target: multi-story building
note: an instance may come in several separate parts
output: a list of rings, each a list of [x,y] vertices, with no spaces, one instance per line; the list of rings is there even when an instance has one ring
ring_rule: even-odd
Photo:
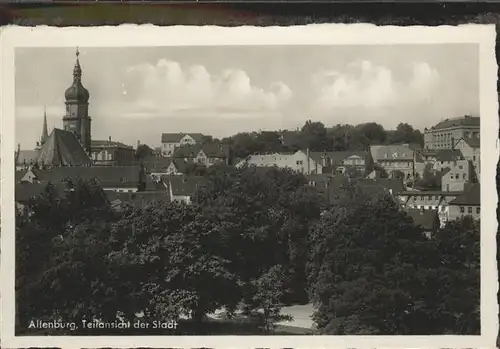
[[[459,149],[465,159],[471,161],[473,165],[474,170],[478,181],[480,178],[480,139],[470,139],[460,138],[455,145],[455,149]]]
[[[187,145],[193,145],[201,143],[205,137],[202,133],[191,133],[187,134],[181,133],[163,133],[161,139],[162,146],[161,147],[161,154],[164,156],[171,157],[174,153],[175,150],[179,147]]]
[[[370,146],[370,155],[374,164],[377,164],[383,168],[390,176],[398,172],[403,173],[405,181],[413,178],[415,170],[415,151],[409,144],[403,144],[401,145],[374,145]]]
[[[466,185],[467,184],[472,182],[473,178],[473,169],[472,162],[465,160],[457,160],[451,164],[442,172],[444,172],[441,178],[441,190],[444,192],[454,192],[463,191]]]
[[[107,141],[99,140],[91,140],[91,157],[94,165],[117,166],[131,165],[135,160],[135,151],[133,147],[124,144],[120,142],[114,141],[112,141],[110,136]]]
[[[251,155],[244,160],[238,163],[235,167],[241,167],[245,165],[260,167],[268,167],[289,168],[299,173],[308,174],[318,174],[323,173],[324,166],[321,162],[314,159],[308,150],[304,151],[300,150],[294,153],[257,154]]]
[[[428,129],[424,128],[424,147],[427,149],[452,149],[457,140],[461,138],[468,139],[480,139],[480,117],[465,116],[457,118],[447,119]]]
[[[476,183],[468,186],[460,196],[453,200],[449,204],[449,219],[454,220],[466,216],[471,216],[475,219],[480,219],[480,215],[481,211],[480,208],[481,204],[480,199],[480,184]]]
[[[364,174],[366,167],[366,159],[369,153],[362,151],[330,151],[328,152],[310,152],[310,156],[315,162],[319,163],[324,167],[323,172],[329,171],[328,172],[336,174],[348,174],[354,171]]]
[[[224,144],[210,143],[203,144],[194,144],[184,145],[176,148],[171,158],[180,159],[188,163],[194,163],[203,166],[209,167],[216,164],[221,163],[229,164],[231,155],[229,146]]]

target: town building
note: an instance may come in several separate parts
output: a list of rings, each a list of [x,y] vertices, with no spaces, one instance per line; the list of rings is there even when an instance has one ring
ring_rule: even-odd
[[[480,158],[481,158],[480,153],[480,138],[459,138],[454,147],[459,150],[462,154],[465,159],[471,161],[473,165],[474,170],[478,181],[480,178],[480,171],[481,167]]]
[[[480,183],[475,183],[467,186],[463,192],[453,200],[449,204],[449,219],[454,220],[466,216],[470,216],[474,218],[479,220],[481,212],[480,207],[481,207],[480,196]]]
[[[231,155],[229,145],[216,143],[208,143],[200,144],[202,143],[183,145],[176,148],[171,158],[181,159],[187,163],[192,163],[206,167],[210,167],[216,164],[224,163],[228,165],[230,162]]]
[[[133,147],[117,141],[112,141],[111,137],[107,140],[91,140],[91,158],[94,165],[99,166],[123,166],[132,165],[135,161],[135,151]]]
[[[480,138],[480,117],[464,116],[463,117],[453,118],[442,121],[430,128],[424,130],[424,149],[449,149],[453,148],[454,144],[458,139],[463,138],[467,140],[471,139],[474,140]]]
[[[328,172],[336,174],[347,175],[357,173],[361,176],[365,174],[366,166],[366,159],[369,153],[362,151],[330,151],[328,152],[310,152],[310,156],[315,162],[320,164],[323,168],[323,172]]]
[[[297,152],[291,153],[258,154],[250,155],[244,160],[238,163],[235,167],[241,167],[246,165],[260,167],[269,167],[288,168],[299,173],[306,174],[318,174],[323,173],[324,166],[322,164],[321,159],[314,159],[309,151],[310,150],[298,150]]]
[[[170,157],[173,155],[175,150],[179,147],[186,145],[193,145],[202,143],[205,138],[204,134],[198,133],[190,133],[186,134],[182,133],[163,133],[161,137],[161,153],[163,156]]]
[[[471,162],[467,160],[458,160],[451,163],[448,168],[443,168],[443,173],[441,179],[441,190],[448,192],[456,192],[463,191],[467,183],[471,183],[474,178],[473,174],[474,172],[473,167]]]
[[[171,202],[178,202],[187,204],[191,204],[197,189],[205,182],[206,178],[199,176],[169,176],[168,181],[168,189]]]
[[[415,226],[419,226],[423,229],[424,234],[428,237],[430,237],[440,228],[441,224],[437,210],[433,209],[428,210],[414,209],[407,209],[405,211],[409,217],[411,217],[414,222]]]
[[[143,168],[139,166],[91,166],[87,167],[66,166],[62,167],[54,167],[47,169],[39,169],[33,168],[26,171],[20,171],[16,172],[16,177],[20,186],[16,187],[16,194],[18,189],[23,187],[26,188],[35,184],[46,184],[50,183],[55,184],[74,182],[78,180],[90,181],[95,180],[98,185],[105,191],[126,192],[131,192],[144,191],[146,188],[147,180]]]
[[[415,150],[408,144],[402,144],[400,145],[374,145],[370,146],[370,151],[371,161],[384,169],[389,176],[394,176],[398,173],[402,174],[405,180],[413,179],[415,174]]]

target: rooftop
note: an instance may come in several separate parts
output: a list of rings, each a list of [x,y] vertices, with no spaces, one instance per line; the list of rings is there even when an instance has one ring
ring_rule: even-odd
[[[206,177],[196,176],[189,176],[179,175],[177,176],[169,176],[168,182],[171,188],[172,195],[177,196],[194,196],[196,189],[206,181]]]
[[[480,118],[478,117],[470,116],[466,115],[461,117],[455,118],[446,119],[446,120],[440,122],[431,128],[431,130],[447,129],[448,128],[463,126],[474,127],[479,127],[480,125]]]
[[[471,184],[467,186],[462,194],[455,199],[450,202],[450,205],[469,205],[480,206],[481,203],[480,198],[480,184],[478,183],[474,183],[476,184]]]
[[[40,150],[37,160],[38,164],[52,166],[87,166],[91,165],[91,161],[89,157],[74,134],[68,131],[55,128],[52,131],[49,137]]]
[[[412,218],[415,224],[421,226],[425,229],[431,229],[435,228],[438,221],[438,215],[437,210],[430,210],[410,209],[405,209],[406,213]]]
[[[409,145],[406,144],[402,145],[374,145],[370,146],[370,152],[372,157],[374,161],[395,160],[413,160],[414,151]]]
[[[75,179],[89,180],[96,179],[99,185],[103,187],[128,187],[135,188],[141,183],[141,166],[94,166],[92,167],[55,167],[48,170],[41,170],[36,173],[38,180],[47,183],[47,182],[58,183],[68,180],[77,180]]]
[[[193,138],[196,142],[201,142],[205,136],[203,134],[199,133],[162,133],[162,135],[161,139],[162,143],[176,143],[180,142],[183,137],[187,135],[188,135]]]

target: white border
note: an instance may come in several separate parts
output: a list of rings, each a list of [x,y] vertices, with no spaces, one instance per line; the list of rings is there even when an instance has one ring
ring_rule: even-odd
[[[495,177],[498,158],[497,137],[498,133],[497,68],[494,51],[495,39],[495,25],[467,25],[456,27],[380,27],[364,24],[347,25],[341,24],[322,24],[316,25],[285,27],[245,27],[229,28],[208,26],[202,27],[166,27],[123,25],[118,27],[60,28],[41,26],[29,28],[11,26],[4,28],[0,34],[2,83],[0,91],[1,129],[1,193],[2,197],[1,214],[1,226],[3,233],[1,237],[1,326],[2,346],[11,348],[28,347],[57,347],[70,348],[124,347],[197,348],[202,347],[219,349],[240,347],[275,348],[326,348],[339,347],[360,348],[391,347],[464,348],[495,347],[498,327],[496,248],[496,210],[497,202]],[[481,123],[481,183],[482,215],[481,240],[481,336],[243,336],[128,336],[14,337],[14,250],[14,219],[4,219],[14,217],[14,169],[9,164],[14,164],[15,139],[14,48],[19,47],[114,47],[240,45],[303,45],[424,44],[432,43],[478,43],[480,52],[480,101]]]

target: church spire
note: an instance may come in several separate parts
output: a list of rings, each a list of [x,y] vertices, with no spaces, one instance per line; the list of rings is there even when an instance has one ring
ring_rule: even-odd
[[[40,142],[42,146],[43,145],[47,139],[48,137],[47,121],[46,106],[44,106],[44,118],[42,132],[41,138]]]
[[[80,53],[78,48],[77,46],[76,53],[76,61],[73,72],[73,77],[74,82],[78,82],[82,80],[81,79],[82,72],[79,60],[79,57]]]

